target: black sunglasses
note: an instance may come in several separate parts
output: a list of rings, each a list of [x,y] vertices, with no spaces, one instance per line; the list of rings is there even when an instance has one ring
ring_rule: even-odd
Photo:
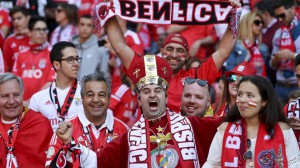
[[[249,139],[247,139],[247,150],[243,155],[243,159],[246,160],[251,160],[253,156],[253,154],[251,150],[250,151],[251,144],[251,140]]]
[[[263,21],[259,20],[254,20],[253,23],[257,26],[263,25]]]
[[[284,19],[286,16],[286,14],[284,13],[274,16],[279,19],[279,18]]]
[[[233,74],[229,76],[228,79],[229,83],[232,83],[238,80],[241,80],[243,78],[241,77],[236,76],[238,75],[233,75]]]
[[[185,78],[184,83],[185,84],[192,84],[196,82],[197,82],[198,85],[202,87],[207,85],[209,83],[207,81],[199,79],[191,78]]]

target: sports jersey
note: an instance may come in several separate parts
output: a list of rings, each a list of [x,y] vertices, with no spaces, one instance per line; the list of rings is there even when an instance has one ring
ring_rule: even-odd
[[[117,90],[112,93],[110,101],[109,108],[110,109],[114,112],[114,116],[119,119],[126,123],[127,125],[131,118],[133,118],[136,111],[138,107],[137,96],[138,95],[127,86],[128,85],[122,84]]]
[[[73,125],[73,131],[72,136],[74,141],[92,150],[97,153],[111,141],[127,131],[128,127],[124,123],[118,119],[114,118],[112,112],[108,109],[104,124],[98,129],[95,126],[95,125],[88,120],[85,115],[85,113],[82,108],[78,113],[78,116],[70,120]],[[48,149],[47,156],[46,166],[50,165],[51,161],[55,161],[55,157],[63,146],[62,142],[58,139],[56,135],[53,135]]]
[[[21,51],[27,50],[29,48],[29,44],[30,38],[27,36],[13,34],[8,37],[7,38],[4,43],[3,52],[4,58],[10,72],[11,72],[15,62],[15,61]]]
[[[30,100],[29,107],[29,108],[42,113],[49,120],[53,130],[55,132],[58,126],[62,120],[59,118],[56,106],[55,99],[53,91],[54,88],[56,88],[56,82],[53,82],[51,86],[50,87],[38,92],[34,94]],[[65,117],[66,121],[77,116],[79,109],[83,108],[82,105],[82,101],[80,93],[81,89],[81,88],[78,82],[76,91],[73,99],[71,104]],[[70,87],[63,90],[61,90],[57,88],[57,94],[60,106],[64,106],[63,105],[67,96],[68,90],[69,92]]]
[[[6,27],[11,28],[11,19],[9,15],[9,10],[0,7],[0,28],[3,26],[8,26]]]
[[[49,47],[45,49],[36,54],[33,54],[31,50],[28,49],[20,53],[16,61],[13,69],[13,73],[21,77],[24,83],[24,100],[29,100],[33,94],[39,91],[47,82],[52,82],[55,78],[55,72],[51,64],[50,59],[50,53],[51,47]]]
[[[19,168],[26,168],[30,167],[39,168],[43,168],[45,165],[47,148],[51,138],[53,131],[52,133],[51,127],[46,118],[39,113],[29,110],[24,116],[20,123],[19,128],[18,134],[15,142],[14,149],[14,153]],[[2,168],[6,167],[6,160],[7,152],[6,147],[4,141],[0,135],[0,167]],[[0,118],[0,124],[3,124],[5,131],[6,131],[11,127],[13,123],[9,123],[8,121],[3,122]]]
[[[287,118],[289,118],[293,117],[300,118],[300,97],[296,99],[292,101],[291,101],[285,105],[284,110],[285,116],[286,114]],[[299,148],[300,146],[300,131],[298,130],[294,130],[295,135],[298,142]]]

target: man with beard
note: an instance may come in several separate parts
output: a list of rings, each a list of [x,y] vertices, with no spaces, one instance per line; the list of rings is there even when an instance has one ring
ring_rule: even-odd
[[[172,78],[170,84],[168,91],[168,102],[167,107],[176,112],[180,112],[180,104],[181,94],[183,90],[183,82],[184,78],[189,77],[194,78],[198,78],[206,80],[210,83],[214,82],[221,74],[221,69],[224,62],[225,62],[234,46],[236,40],[233,36],[232,32],[228,29],[225,33],[221,41],[220,41],[218,50],[210,56],[207,60],[203,62],[201,66],[188,70],[184,70],[183,67],[186,61],[189,57],[189,50],[187,41],[184,37],[179,34],[171,34],[167,36],[160,51],[163,57],[169,64],[173,70]],[[121,60],[126,69],[130,68],[130,63],[135,62],[138,56],[126,43],[124,37],[117,20],[116,17],[113,17],[106,22],[105,27],[110,43]],[[234,8],[240,6],[240,2],[231,0],[229,1]]]

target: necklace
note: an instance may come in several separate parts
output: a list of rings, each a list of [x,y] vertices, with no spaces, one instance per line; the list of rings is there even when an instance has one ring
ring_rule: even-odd
[[[150,128],[149,127],[150,131],[154,134],[151,136],[150,137],[150,142],[153,143],[157,143],[158,153],[159,155],[160,151],[160,146],[164,146],[168,143],[166,142],[171,139],[171,134],[170,132],[165,135],[164,132],[168,125],[168,122],[164,128],[160,127],[160,126],[156,128],[158,132],[157,134]]]

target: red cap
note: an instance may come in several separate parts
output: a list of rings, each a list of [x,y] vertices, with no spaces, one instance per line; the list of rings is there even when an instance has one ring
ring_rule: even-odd
[[[156,84],[161,85],[163,89],[167,90],[169,84],[172,76],[172,69],[169,64],[166,60],[158,56],[152,55],[146,55],[142,57],[136,57],[138,58],[133,60],[136,61],[131,65],[127,72],[128,76],[129,76],[133,83],[137,88],[139,90],[141,90],[145,85],[150,84]]]
[[[165,39],[163,44],[162,47],[165,47],[167,44],[172,43],[176,43],[182,45],[183,45],[184,48],[188,51],[189,51],[188,48],[188,43],[186,38],[179,34],[169,34]],[[181,39],[181,41],[172,39],[172,38],[176,38],[174,37]]]
[[[256,70],[253,64],[246,62],[242,62],[242,63],[234,67],[234,69],[230,71],[228,71],[224,73],[226,77],[230,76],[232,74],[236,74],[244,76],[249,76],[254,75],[256,74]]]

